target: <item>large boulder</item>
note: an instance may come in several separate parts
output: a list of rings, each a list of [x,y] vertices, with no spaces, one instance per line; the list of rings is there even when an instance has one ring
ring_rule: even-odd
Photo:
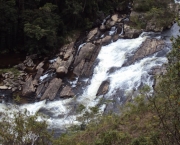
[[[91,43],[86,43],[81,49],[79,53],[76,57],[74,63],[75,67],[77,65],[82,61],[80,60],[86,59],[90,59],[92,55],[95,48],[95,45]]]
[[[135,62],[137,60],[142,59],[142,58],[152,54],[158,51],[159,51],[164,48],[164,41],[162,40],[147,38],[142,44],[138,50],[137,50],[132,58],[131,63]]]
[[[62,80],[57,78],[55,78],[52,80],[51,81],[48,86],[46,90],[41,98],[41,100],[48,99],[53,100],[55,97],[58,91],[62,84]]]
[[[60,95],[60,97],[64,97],[62,98],[67,97],[65,98],[69,97],[67,98],[75,96],[74,92],[72,91],[71,87],[67,86],[65,86],[61,92]]]
[[[101,45],[96,45],[96,46],[93,51],[90,57],[89,58],[85,58],[81,60],[78,64],[78,65],[75,66],[73,72],[75,74],[78,76],[83,75],[83,76],[87,76],[87,77],[92,74],[92,68],[94,67],[92,67],[98,55],[101,48]]]
[[[34,82],[33,81],[32,76],[28,77],[22,87],[22,95],[25,96],[26,96],[35,92]]]

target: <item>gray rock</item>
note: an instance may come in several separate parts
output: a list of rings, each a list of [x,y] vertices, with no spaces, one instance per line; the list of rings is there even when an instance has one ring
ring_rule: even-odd
[[[159,40],[155,39],[147,38],[142,44],[140,47],[135,53],[131,61],[131,63],[135,62],[135,61],[147,56],[152,54],[162,49],[163,47],[164,49],[164,42],[163,40]]]
[[[27,78],[24,85],[22,87],[22,95],[25,96],[26,96],[34,92],[35,92],[35,88],[33,83],[32,76],[31,76]]]
[[[67,98],[75,96],[74,92],[72,91],[71,87],[67,86],[65,86],[61,92],[60,95],[60,97],[67,97],[65,98],[69,97]]]
[[[53,100],[55,97],[58,91],[62,84],[62,80],[57,78],[55,78],[52,80],[51,81],[48,86],[46,90],[41,98],[41,100],[48,99]]]
[[[82,74],[82,70],[84,66],[85,62],[84,58],[82,61],[81,59],[81,62],[74,68],[73,73],[77,75],[78,76],[80,76]]]
[[[125,34],[124,37],[127,38],[137,38],[142,32],[142,30],[140,30],[132,28],[129,26],[125,24],[124,26],[124,30]]]
[[[37,80],[39,80],[40,77],[43,73],[44,69],[40,67],[38,70],[34,79]]]
[[[81,49],[79,53],[79,55],[77,55],[74,62],[74,66],[76,66],[82,61],[80,60],[86,59],[90,59],[90,58],[92,55],[95,48],[95,45],[91,43],[86,43]]]

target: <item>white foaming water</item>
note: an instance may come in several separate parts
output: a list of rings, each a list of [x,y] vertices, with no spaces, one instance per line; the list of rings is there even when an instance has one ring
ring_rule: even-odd
[[[154,55],[151,57],[147,57],[143,59],[136,63],[126,67],[121,68],[120,70],[113,73],[109,76],[110,82],[110,89],[107,95],[109,97],[115,94],[118,89],[124,90],[128,92],[128,91],[137,90],[141,84],[145,84],[151,87],[152,87],[153,84],[152,77],[148,72],[150,72],[153,66],[161,66],[165,63],[167,63],[167,58],[165,57],[157,57]],[[120,95],[119,97],[121,97]]]
[[[102,82],[108,78],[108,70],[113,67],[121,67],[126,60],[126,56],[130,54],[136,50],[146,38],[147,37],[138,37],[140,38],[132,39],[121,39],[115,42],[103,47],[102,48],[98,56],[99,61],[100,61],[98,65],[94,68],[94,73],[92,78],[91,83],[84,92],[82,96],[78,98],[78,101],[82,104],[83,104],[87,107],[98,104],[97,103],[97,101],[95,101],[97,91]]]
[[[176,4],[177,3],[180,3],[180,0],[174,0]]]
[[[115,34],[117,30],[115,26],[114,27],[113,26],[109,32],[109,35],[114,35]]]
[[[31,113],[29,114],[34,114],[40,110],[45,110],[44,113],[50,116],[48,120],[50,128],[58,128],[63,129],[70,125],[79,123],[76,119],[77,116],[73,113],[73,109],[75,106],[75,104],[83,104],[86,108],[94,106],[98,104],[102,96],[96,97],[97,92],[99,87],[103,81],[109,79],[110,81],[110,89],[107,95],[109,99],[115,92],[116,94],[116,89],[120,88],[124,90],[128,90],[139,87],[141,83],[145,83],[152,86],[153,81],[148,73],[151,68],[155,66],[160,66],[168,60],[164,57],[159,57],[153,56],[147,57],[129,66],[123,67],[122,66],[125,62],[127,60],[127,56],[129,56],[133,54],[145,40],[147,36],[143,37],[139,36],[141,37],[134,39],[121,39],[115,42],[103,47],[102,48],[98,56],[99,61],[98,65],[94,68],[94,72],[89,86],[86,87],[83,94],[77,97],[68,99],[49,102],[43,101],[31,104],[26,104],[19,106],[15,107],[9,107],[8,111],[18,110],[22,110],[26,109]],[[0,111],[6,111],[6,105],[0,103]],[[109,74],[109,70],[113,67],[120,69],[113,73]],[[99,108],[102,112],[106,106],[103,105]],[[45,75],[42,79],[46,79]]]

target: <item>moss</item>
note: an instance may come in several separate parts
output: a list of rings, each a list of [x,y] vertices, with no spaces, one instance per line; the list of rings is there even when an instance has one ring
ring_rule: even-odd
[[[14,77],[17,78],[20,74],[19,70],[16,68],[13,67],[11,68],[0,69],[0,75],[3,75],[1,74],[12,72],[10,73],[14,74]]]

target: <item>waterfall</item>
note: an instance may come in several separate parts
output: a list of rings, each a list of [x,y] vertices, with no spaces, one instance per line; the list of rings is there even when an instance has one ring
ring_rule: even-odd
[[[43,101],[37,102],[30,104],[25,104],[17,106],[12,104],[8,104],[0,103],[0,112],[5,112],[22,111],[26,109],[29,111],[29,114],[35,114],[36,112],[40,112],[48,116],[49,127],[55,129],[59,128],[64,129],[69,126],[73,124],[78,124],[76,117],[82,115],[75,113],[75,108],[80,104],[84,105],[88,109],[89,107],[93,107],[99,104],[99,102],[102,98],[106,100],[110,100],[114,102],[109,104],[103,103],[99,105],[100,111],[104,112],[105,109],[113,109],[114,105],[119,105],[123,103],[127,96],[128,92],[138,91],[139,88],[144,85],[149,85],[152,94],[153,89],[152,88],[154,81],[153,75],[151,74],[152,68],[156,67],[160,67],[167,62],[166,54],[169,50],[169,48],[165,48],[163,51],[157,52],[153,54],[143,58],[128,65],[124,65],[128,60],[138,49],[147,37],[152,37],[158,39],[163,39],[167,45],[171,43],[170,39],[172,36],[176,37],[179,35],[179,31],[177,31],[179,28],[177,24],[174,24],[170,30],[167,30],[161,33],[144,33],[137,38],[133,39],[120,39],[108,45],[102,47],[100,52],[97,58],[98,63],[96,65],[92,77],[89,81],[89,85],[85,86],[82,94],[77,96],[73,98],[65,99],[61,99],[53,101]],[[106,95],[96,96],[98,90],[100,86],[103,81],[109,81],[109,90]],[[110,31],[109,30],[109,35],[112,35],[117,32],[116,27],[112,27]],[[53,74],[48,73],[40,77],[41,81],[45,80],[48,76]],[[74,82],[69,82],[75,87],[78,81],[78,77]],[[78,53],[82,47],[86,43],[84,43],[79,46]],[[52,64],[56,59],[56,58],[49,61]],[[180,0],[175,0],[175,2],[180,3]],[[124,32],[122,27],[122,31],[120,35]],[[101,38],[105,37],[102,34]],[[103,25],[105,22],[103,20]]]

